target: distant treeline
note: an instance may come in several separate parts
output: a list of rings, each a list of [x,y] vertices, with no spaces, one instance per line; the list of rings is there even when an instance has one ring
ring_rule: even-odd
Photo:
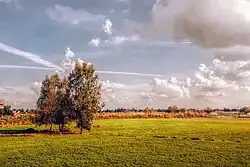
[[[204,109],[186,108],[180,108],[176,106],[169,106],[168,108],[164,109],[156,109],[152,108],[140,109],[131,108],[131,109],[122,108],[112,109],[106,109],[101,111],[104,112],[110,113],[123,112],[145,112],[147,110],[154,110],[156,112],[164,112],[168,113],[177,112],[191,111],[196,112],[205,112],[209,113],[212,112],[239,112],[244,111],[248,109],[248,107],[244,107],[240,109],[232,108],[233,109],[227,108],[221,108],[223,109],[215,108],[214,109],[209,107],[208,107]]]
[[[250,110],[250,108],[248,107],[244,107],[240,109],[232,108],[213,108],[215,109],[208,107],[203,109],[187,108],[180,108],[176,106],[169,106],[168,108],[164,109],[157,109],[151,108],[139,109],[133,108],[129,109],[125,108],[109,109],[104,109],[100,112],[105,113],[111,113],[130,112],[146,112],[150,110],[153,112],[162,112],[166,113],[179,112],[189,111],[198,112],[204,112],[208,113],[215,112],[249,112]],[[6,107],[2,110],[0,110],[0,116],[9,116],[17,114],[35,114],[39,111],[36,109],[25,109],[23,108],[19,109],[11,108],[11,106],[4,106]]]

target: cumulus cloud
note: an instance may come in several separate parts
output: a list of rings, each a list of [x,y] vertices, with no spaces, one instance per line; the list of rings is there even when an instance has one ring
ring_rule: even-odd
[[[150,84],[152,88],[151,92],[163,96],[161,97],[171,98],[169,99],[174,98],[185,97],[189,97],[189,92],[188,88],[184,87],[185,86],[180,84],[175,77],[173,77],[169,79],[171,80],[165,80],[157,78],[154,78],[154,79]]]
[[[229,104],[235,103],[229,97],[233,95],[235,97],[244,91],[244,94],[249,96],[248,90],[249,92],[250,78],[249,80],[250,72],[250,51],[249,47],[250,43],[250,9],[250,0],[233,0],[229,1],[225,0],[220,0],[216,1],[210,0],[157,0],[157,1],[152,10],[152,23],[150,32],[157,36],[164,37],[176,41],[187,40],[205,49],[207,49],[213,52],[215,56],[211,66],[206,66],[205,64],[201,64],[195,74],[193,79],[186,79],[185,84],[189,89],[191,97],[201,99],[210,100],[211,104],[216,101],[222,104],[223,101]],[[241,101],[243,97],[237,96]]]
[[[250,28],[249,30],[250,22],[250,4],[249,0],[216,0],[218,1],[210,0],[157,0],[157,2],[153,8],[153,26],[158,33],[163,34],[168,37],[176,39],[189,39],[193,41],[201,46],[205,48],[224,47],[228,47],[236,45],[250,45]]]
[[[105,19],[105,17],[104,15],[96,14],[92,14],[82,9],[79,9],[79,10],[66,6],[55,4],[56,5],[52,8],[47,9],[47,11],[46,12],[51,19],[56,21],[61,22],[67,23],[73,25],[77,25],[83,23],[87,23],[92,22],[101,21]]]

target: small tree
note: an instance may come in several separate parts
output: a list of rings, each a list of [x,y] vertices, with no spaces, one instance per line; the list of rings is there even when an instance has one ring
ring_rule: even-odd
[[[248,106],[244,106],[244,107],[240,109],[240,112],[245,114],[250,113],[250,107]]]
[[[207,107],[203,110],[207,113],[209,113],[213,112],[213,109],[211,107]]]
[[[102,107],[101,100],[101,89],[98,77],[95,73],[95,69],[94,69],[93,65],[90,65],[84,62],[80,63],[81,62],[76,62],[75,67],[68,77],[68,85],[72,107],[71,109],[75,112],[77,119],[77,125],[80,129],[80,133],[82,134],[83,129],[90,130],[92,129],[93,125],[93,120],[94,116],[93,114],[100,111]]]
[[[171,106],[169,106],[168,109],[170,112],[179,112],[180,111],[178,107],[175,105]]]
[[[156,110],[152,108],[146,107],[144,110],[145,113],[155,113],[156,111]]]
[[[11,116],[13,113],[11,109],[11,106],[7,105],[8,106],[4,106],[4,111],[5,115]]]
[[[11,109],[11,106],[7,105],[6,107],[5,105],[3,109],[0,109],[0,116],[11,116],[13,113]]]

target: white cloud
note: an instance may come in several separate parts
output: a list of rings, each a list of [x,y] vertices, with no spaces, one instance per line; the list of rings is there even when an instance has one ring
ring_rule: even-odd
[[[105,42],[106,44],[117,45],[123,44],[123,43],[128,41],[132,42],[139,41],[139,37],[137,35],[129,36],[127,37],[123,35],[124,36],[116,36],[114,37],[110,40],[106,40]]]
[[[113,34],[114,29],[112,28],[113,26],[113,24],[111,20],[107,18],[102,26],[102,30],[110,37],[102,43],[105,43],[103,44],[114,45],[118,45],[123,44],[123,43],[128,41],[132,42],[139,41],[139,35],[133,34],[135,35],[130,36],[120,35],[113,36],[114,32]],[[97,47],[101,44],[101,38],[94,38],[89,42],[89,46],[90,45]]]
[[[105,17],[104,15],[96,14],[92,14],[82,9],[80,10],[79,8],[79,10],[69,7],[56,4],[54,7],[55,8],[50,8],[46,11],[48,15],[52,20],[57,20],[55,21],[67,23],[73,25],[78,25],[84,23],[88,24],[90,22],[97,22],[101,21],[105,19]]]
[[[152,88],[151,92],[162,96],[168,98],[172,99],[173,98],[185,97],[189,97],[189,92],[188,88],[184,87],[184,85],[182,85],[176,80],[177,79],[173,77],[169,79],[171,80],[164,80],[157,78],[154,79],[150,84]]]
[[[102,26],[103,31],[108,35],[112,35],[112,31],[113,31],[112,27],[113,25],[111,20],[110,19],[106,19],[104,24]]]
[[[221,47],[227,47],[235,45],[246,45],[250,44],[250,29],[248,28],[250,25],[250,4],[249,0],[220,0],[216,1],[212,0],[188,0],[190,1],[182,0],[171,0],[167,1],[167,5],[161,3],[166,1],[164,0],[158,0],[153,9],[153,24],[158,33],[163,34],[168,37],[187,39],[189,39],[202,46],[206,48]]]
[[[100,43],[100,38],[93,38],[89,43],[89,45],[91,45],[95,47],[98,47]]]

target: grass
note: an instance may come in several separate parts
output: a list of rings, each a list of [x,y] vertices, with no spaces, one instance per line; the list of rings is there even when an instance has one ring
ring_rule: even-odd
[[[43,166],[139,166],[196,166],[200,167],[204,166],[250,166],[250,120],[236,119],[211,119],[194,119],[127,119],[95,120],[95,125],[92,132],[81,135],[62,135],[48,136],[0,137],[0,166],[5,167],[26,166],[24,167]],[[9,129],[24,129],[28,126],[12,127]]]

